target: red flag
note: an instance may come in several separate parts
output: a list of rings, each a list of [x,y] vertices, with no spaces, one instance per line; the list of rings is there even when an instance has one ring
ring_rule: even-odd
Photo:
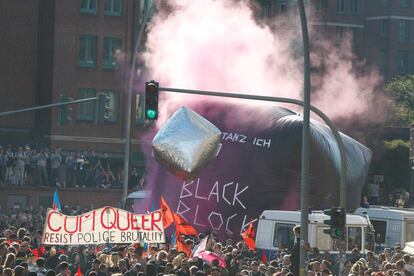
[[[267,254],[266,256],[266,252],[267,251],[263,250],[262,249],[261,260],[263,264],[267,264],[268,263]]]
[[[176,226],[176,236],[179,237],[182,235],[189,235],[198,236],[198,233],[196,229],[190,224],[180,215],[173,212],[174,222]]]
[[[39,248],[34,249],[30,249],[30,251],[31,251],[33,255],[35,260],[36,260],[41,257],[43,257],[43,256],[45,252],[45,248],[42,246],[37,247]]]
[[[191,255],[191,250],[190,246],[183,242],[181,237],[177,237],[176,244],[178,252],[184,252],[189,258]]]
[[[39,246],[38,249],[40,254],[39,257],[42,257],[44,255],[45,251],[45,247],[43,246]]]
[[[168,228],[174,221],[174,217],[173,215],[174,213],[170,208],[163,197],[164,196],[161,196],[160,203],[161,212],[163,221],[164,229]]]
[[[254,250],[255,248],[255,241],[254,236],[255,238],[255,233],[253,225],[253,222],[250,222],[248,229],[242,233],[242,236],[246,245],[247,245],[250,250]]]
[[[180,251],[185,252],[188,257],[192,256],[191,255],[191,247],[185,243],[182,239],[182,235],[193,235],[197,236],[198,234],[197,230],[190,224],[180,215],[173,212],[173,216],[175,227],[176,242],[177,250]]]
[[[82,276],[82,274],[80,266],[78,264],[77,273],[76,271],[76,276]]]
[[[30,251],[31,251],[33,255],[35,260],[36,260],[40,257],[38,253],[39,253],[37,249],[30,249]]]

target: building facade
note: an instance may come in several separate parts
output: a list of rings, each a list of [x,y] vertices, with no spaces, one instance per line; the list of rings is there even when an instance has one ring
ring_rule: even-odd
[[[89,102],[71,106],[71,122],[63,126],[58,125],[58,108],[49,109],[0,118],[0,127],[5,136],[12,137],[11,133],[22,130],[34,131],[42,140],[41,144],[53,148],[60,148],[70,151],[93,149],[99,152],[122,153],[124,140],[125,105],[127,86],[130,75],[129,70],[132,58],[132,53],[140,26],[140,21],[144,0],[81,0],[69,1],[59,0],[25,1],[2,1],[0,5],[1,13],[0,25],[2,36],[0,58],[3,64],[0,70],[0,110],[5,111],[58,102],[61,95],[77,99],[93,97],[102,92],[110,98],[110,109],[108,121],[101,125],[95,123],[96,102]],[[140,131],[143,125],[139,100],[138,92],[135,88],[133,98],[132,127],[131,131],[134,145],[138,145]],[[135,87],[140,87],[140,79],[135,77],[136,83]],[[5,139],[0,144],[16,142]],[[28,135],[28,145],[33,135]]]
[[[318,33],[329,34],[330,39],[342,39],[347,33],[352,37],[354,52],[360,57],[366,60],[368,65],[378,67],[386,81],[398,75],[414,74],[414,0],[306,0],[308,20],[311,31],[310,41],[318,38]],[[286,26],[286,20],[291,20],[297,13],[297,0],[260,0],[262,17],[270,19],[271,24],[275,23],[276,27]]]
[[[130,75],[129,67],[132,61],[132,54],[141,24],[141,16],[146,0],[55,0],[29,1],[0,1],[0,58],[2,65],[0,69],[0,112],[59,102],[61,95],[75,99],[94,97],[99,93],[103,93],[110,98],[108,120],[98,126],[95,122],[96,114],[96,101],[72,105],[70,115],[72,120],[63,126],[58,125],[59,108],[48,109],[4,117],[0,117],[0,146],[4,147],[9,144],[14,148],[28,144],[33,147],[61,148],[65,155],[71,152],[96,151],[98,156],[107,152],[111,161],[112,171],[115,177],[122,175],[125,134],[125,110],[127,86]],[[141,106],[137,100],[139,96],[138,87],[144,86],[136,75],[133,91],[131,165],[142,174],[145,166],[139,137],[144,125],[141,113]],[[49,198],[54,188],[17,189],[0,186],[3,196],[0,203],[4,209],[18,202],[21,206],[40,205],[42,198]],[[66,203],[105,204],[103,198],[120,199],[120,189],[109,191],[83,190],[84,197]],[[70,189],[61,192],[62,196],[70,199]],[[98,193],[103,196],[94,196]]]

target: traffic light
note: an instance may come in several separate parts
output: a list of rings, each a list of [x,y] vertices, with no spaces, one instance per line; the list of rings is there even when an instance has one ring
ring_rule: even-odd
[[[150,120],[154,120],[158,118],[158,82],[156,82],[152,80],[153,81],[147,82],[145,84],[145,118]]]
[[[110,97],[102,93],[97,95],[97,102],[96,117],[95,115],[96,120],[96,124],[103,124],[104,122],[109,120],[110,102]]]
[[[58,124],[59,126],[63,126],[70,122],[72,120],[70,116],[71,114],[72,108],[68,105],[64,105],[59,107],[58,118]],[[73,101],[73,98],[68,97],[66,96],[60,95],[59,100],[60,103],[63,103]]]
[[[323,220],[324,224],[330,225],[330,229],[324,229],[323,231],[327,234],[336,239],[345,240],[346,233],[346,213],[343,207],[333,207],[332,208],[324,211],[324,215],[325,214],[331,217],[330,218],[329,220]]]

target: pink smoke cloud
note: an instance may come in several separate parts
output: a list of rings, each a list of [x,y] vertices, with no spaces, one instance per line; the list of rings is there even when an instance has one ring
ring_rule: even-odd
[[[300,100],[303,85],[302,58],[295,56],[293,44],[301,39],[298,25],[294,33],[275,31],[265,25],[257,23],[252,9],[246,1],[184,0],[160,1],[159,12],[154,15],[150,24],[144,57],[152,78],[158,80],[161,86],[194,89],[211,90],[295,98]],[[313,77],[315,91],[312,96],[312,104],[318,107],[332,118],[347,118],[364,114],[372,114],[373,92],[381,80],[380,75],[374,70],[357,74],[353,64],[352,45],[350,39],[345,39],[339,46],[323,39],[317,42],[312,41],[319,51],[311,54],[312,63],[317,65],[324,63],[325,72]],[[199,102],[200,97],[185,95],[186,99],[192,98]],[[168,100],[182,96],[168,94]],[[160,124],[166,118],[160,118]],[[379,119],[374,114],[372,118]],[[162,112],[166,115],[170,112]]]

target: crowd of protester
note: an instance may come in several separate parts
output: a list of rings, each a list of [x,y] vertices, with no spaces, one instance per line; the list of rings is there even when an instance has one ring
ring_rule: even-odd
[[[106,153],[98,155],[93,151],[71,152],[65,152],[64,154],[60,148],[51,150],[47,148],[38,148],[27,146],[20,146],[14,149],[10,144],[5,147],[0,145],[0,185],[21,186],[27,185],[34,186],[50,186],[54,187],[99,188],[120,187],[123,181],[123,172],[121,167],[115,170],[115,166]],[[132,170],[130,181],[132,185],[138,188],[142,185],[142,179],[135,170]]]
[[[185,242],[195,249],[201,240],[208,235],[210,236],[209,250],[222,257],[225,261],[225,265],[221,265],[216,258],[208,262],[198,258],[194,258],[178,251],[174,245],[169,243],[165,244],[142,245],[136,244],[108,244],[88,246],[42,246],[41,240],[45,209],[36,210],[18,210],[0,215],[0,275],[7,276],[26,276],[83,275],[90,276],[123,275],[127,276],[142,275],[183,275],[187,276],[200,275],[247,275],[262,276],[266,275],[279,276],[298,275],[298,268],[297,243],[293,246],[292,250],[282,250],[275,255],[263,258],[263,254],[248,249],[244,242],[236,242],[229,238],[220,241],[216,232],[206,233],[200,233],[198,237],[190,238],[186,237]],[[401,247],[397,246],[393,249],[384,249],[379,255],[369,252],[363,255],[358,249],[354,249],[345,262],[345,269],[342,274],[338,274],[338,264],[333,261],[334,256],[326,252],[322,253],[316,248],[309,248],[309,254],[306,275],[368,275],[401,275],[405,276],[414,275],[413,257],[402,252]],[[69,214],[80,214],[89,210],[76,207],[66,207],[63,212]]]

